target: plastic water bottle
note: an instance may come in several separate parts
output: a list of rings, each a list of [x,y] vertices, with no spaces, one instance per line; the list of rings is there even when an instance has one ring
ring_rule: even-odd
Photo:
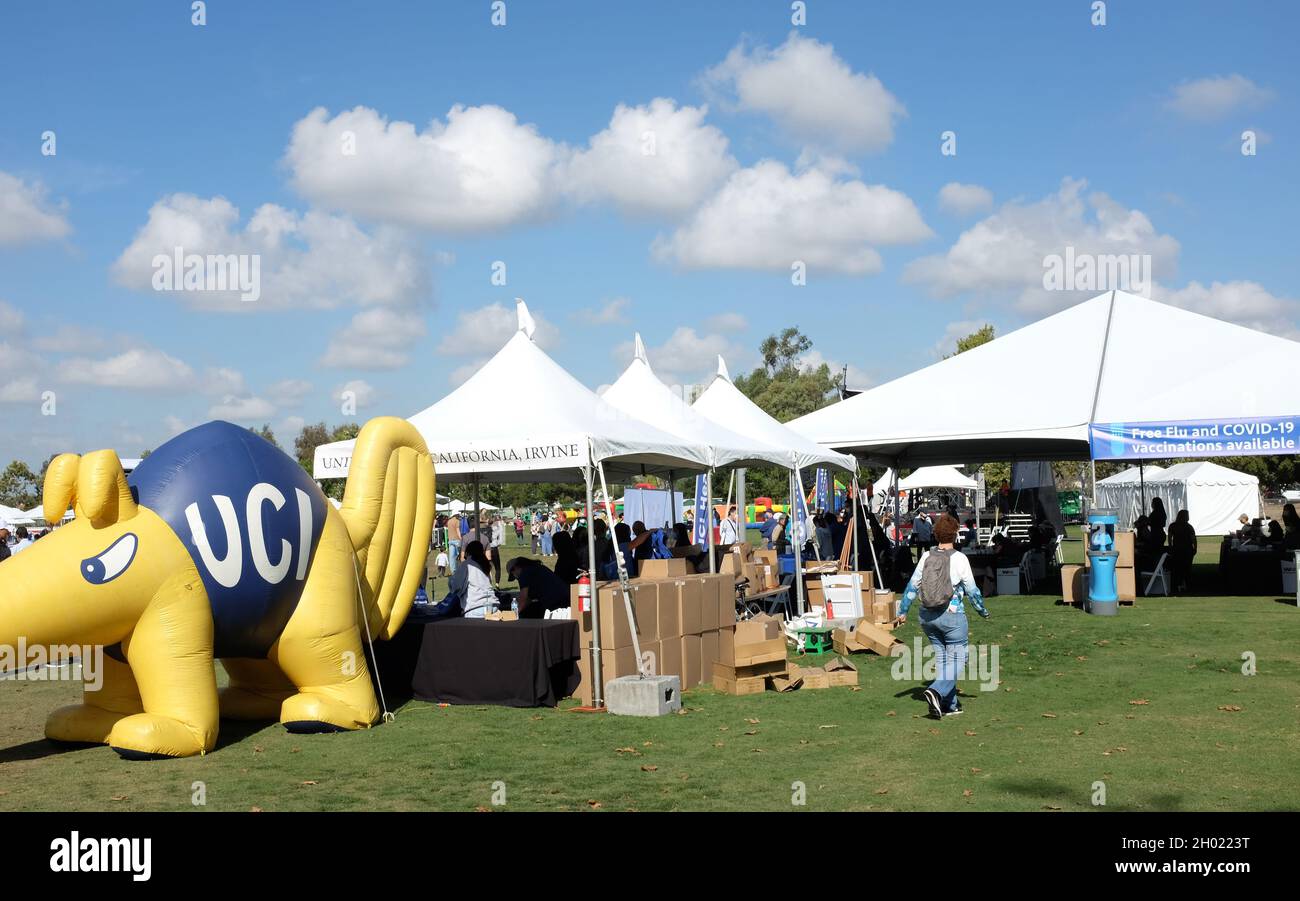
[[[517,598],[512,600],[511,607],[512,612],[518,613],[518,606],[518,602]]]

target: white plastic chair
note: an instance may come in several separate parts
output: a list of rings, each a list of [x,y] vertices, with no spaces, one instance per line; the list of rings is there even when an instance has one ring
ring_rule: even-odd
[[[1161,586],[1161,595],[1168,596],[1170,592],[1169,578],[1166,568],[1168,552],[1161,555],[1153,571],[1140,571],[1140,578],[1150,577],[1144,592],[1144,596],[1152,596],[1154,587],[1158,579]]]

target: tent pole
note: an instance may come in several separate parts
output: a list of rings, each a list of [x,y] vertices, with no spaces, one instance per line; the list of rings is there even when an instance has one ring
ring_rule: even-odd
[[[643,658],[638,635],[639,629],[631,598],[628,573],[622,555],[616,549],[614,556],[621,590],[632,637],[638,676],[643,678],[648,675],[657,675],[657,660],[652,668],[650,672]],[[602,462],[597,461],[597,466],[608,517],[613,518],[613,509],[609,494]],[[594,529],[588,528],[589,558],[595,567],[594,548]]]
[[[475,533],[479,541],[483,541],[481,521],[479,481],[479,474],[475,472],[472,479],[475,526]]]
[[[742,467],[735,470],[738,514],[738,519],[740,527],[738,541],[748,542],[747,521],[746,490],[746,469]]]
[[[705,513],[707,534],[709,571],[711,575],[717,572],[714,548],[714,531],[712,525],[712,518],[714,514],[712,499],[712,481],[714,470],[711,466],[706,475],[705,486],[706,496]]]
[[[796,600],[797,611],[801,615],[805,612],[802,558],[802,547],[804,539],[803,530],[799,525],[798,514],[799,506],[804,497],[800,471],[796,467],[792,474],[792,495],[793,489],[798,488],[798,497],[792,496],[791,508],[795,515],[790,517],[791,527],[795,537],[794,545]]]
[[[664,527],[671,529],[677,520],[678,512],[675,508],[675,472],[670,469],[669,474],[668,492],[669,494],[669,520]]]
[[[859,498],[860,488],[857,476],[855,473],[852,480],[853,492],[853,504],[852,511],[853,533],[853,563],[855,571],[860,572],[858,524],[859,510]]]
[[[593,707],[604,707],[602,668],[602,652],[600,644],[600,632],[599,592],[593,564],[595,552],[594,543],[594,529],[588,527],[588,558],[591,569],[588,574],[591,582],[591,603],[592,629],[591,664]],[[592,469],[588,466],[582,469],[585,483],[587,507],[589,512],[594,506]]]
[[[1144,460],[1139,459],[1139,466],[1141,502],[1140,515],[1145,515],[1147,506],[1145,490],[1144,469]]]

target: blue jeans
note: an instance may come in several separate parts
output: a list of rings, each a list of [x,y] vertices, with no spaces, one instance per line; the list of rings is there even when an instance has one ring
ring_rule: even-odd
[[[543,533],[541,536],[542,554],[545,556],[551,556],[553,552],[553,536],[548,533]]]
[[[944,712],[955,710],[957,706],[957,678],[964,668],[968,651],[968,622],[964,613],[951,612],[946,608],[937,614],[923,608],[919,615],[922,630],[929,639],[935,651],[936,673],[937,678],[928,686],[939,694]]]
[[[461,540],[449,540],[449,564],[448,575],[453,574],[457,568],[461,545]]]

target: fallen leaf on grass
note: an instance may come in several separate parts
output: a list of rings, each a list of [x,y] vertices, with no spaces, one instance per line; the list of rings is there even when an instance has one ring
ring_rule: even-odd
[[[1218,707],[1218,710],[1228,712],[1240,712],[1243,708],[1238,705],[1222,705]]]
[[[878,795],[884,795],[889,793],[889,788],[878,789],[875,793]]]
[[[763,753],[763,749],[759,748],[755,748],[751,750],[754,753]]]
[[[317,785],[320,783],[316,780],[305,780],[300,783],[300,785],[307,786]]]
[[[1076,736],[1080,736],[1084,734],[1084,730],[1073,730],[1073,734]]]
[[[800,739],[799,742],[801,745],[805,745],[809,743],[810,742],[806,739]]]
[[[1053,713],[1043,713],[1041,716],[1044,718],[1057,718],[1057,715]]]
[[[970,770],[972,774],[977,774],[982,772],[981,768],[973,767],[971,767]]]
[[[1150,704],[1149,699],[1136,699],[1131,701],[1130,699],[1129,704],[1133,706],[1145,706]]]
[[[651,747],[654,743],[650,741],[646,741],[644,742],[643,743],[643,747]]]
[[[829,729],[838,728],[838,724],[822,724],[824,725],[819,725],[818,729]]]
[[[290,753],[299,753],[301,752],[301,748],[295,747],[290,749]]]
[[[255,747],[253,749],[254,753],[259,753],[263,752],[264,748],[261,746],[253,746]]]
[[[130,796],[122,795],[116,795],[112,796],[110,800],[115,801],[119,801],[117,802],[128,800]]]
[[[973,793],[971,789],[967,789],[963,791],[963,797],[967,797],[967,798],[971,797]]]
[[[1080,662],[1085,661],[1089,658],[1085,655],[1078,655],[1075,659]]]
[[[747,737],[748,736],[758,735],[758,730],[749,730],[744,733]]]
[[[643,765],[640,769],[644,772],[656,772],[658,768],[656,765]]]
[[[475,807],[475,812],[483,813],[484,812],[490,812],[489,808],[480,805]]]
[[[977,732],[970,730],[966,730],[964,734],[967,736],[976,736]]]
[[[1107,639],[1103,639],[1093,643],[1096,645],[1104,647],[1110,644],[1110,641]]]
[[[254,813],[258,813],[263,812],[262,808],[258,806],[254,806],[250,808],[250,812]]]
[[[719,742],[715,742],[713,746],[716,748],[720,748],[724,747],[724,743],[720,741]]]
[[[897,715],[895,710],[890,710],[884,715],[891,717],[893,717]]]
[[[862,690],[863,689],[859,686],[853,686],[849,689],[853,692],[858,692]]]
[[[616,748],[615,752],[619,754],[630,754],[634,756],[639,756],[640,753],[635,748],[629,747],[622,748]]]
[[[929,733],[933,735],[939,735],[940,731],[937,729],[928,729]]]
[[[746,722],[752,725],[756,725],[760,723],[760,720],[757,718],[746,718]]]
[[[1044,805],[1044,809],[1054,811],[1060,811],[1062,808],[1058,805]]]
[[[588,800],[587,805],[593,809],[597,809],[602,807],[602,803],[596,800]]]
[[[724,725],[719,727],[719,731],[729,731],[729,727]]]

